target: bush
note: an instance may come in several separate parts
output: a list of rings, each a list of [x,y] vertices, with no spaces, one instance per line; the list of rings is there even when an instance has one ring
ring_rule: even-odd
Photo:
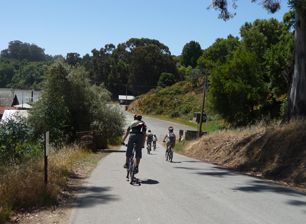
[[[42,155],[43,150],[42,138],[40,144],[38,139],[34,138],[34,131],[32,127],[28,124],[26,119],[22,117],[18,116],[12,116],[9,120],[4,122],[1,127],[0,132],[0,165],[12,165],[19,164],[24,161],[37,156],[38,155]]]
[[[177,111],[172,111],[169,115],[170,119],[171,118],[179,117],[179,112]]]

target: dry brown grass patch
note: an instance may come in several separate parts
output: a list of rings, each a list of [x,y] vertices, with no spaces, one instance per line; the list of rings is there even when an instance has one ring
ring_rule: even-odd
[[[252,175],[261,177],[276,181],[281,181],[285,183],[289,183],[294,186],[305,188],[306,176],[306,122],[303,120],[298,120],[282,126],[278,125],[273,125],[265,126],[261,124],[243,129],[223,131],[205,136],[195,142],[189,144],[184,151],[186,155],[203,161],[221,166]]]

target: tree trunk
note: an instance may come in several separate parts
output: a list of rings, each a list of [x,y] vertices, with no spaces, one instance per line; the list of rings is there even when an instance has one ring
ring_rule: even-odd
[[[294,71],[292,79],[292,84],[289,93],[287,103],[286,111],[284,116],[284,120],[289,121],[294,117],[306,117],[306,9],[300,10],[296,9],[295,19],[296,21],[295,31],[294,56]]]

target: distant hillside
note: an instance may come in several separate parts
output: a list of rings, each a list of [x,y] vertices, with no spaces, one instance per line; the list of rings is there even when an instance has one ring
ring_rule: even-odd
[[[169,87],[154,89],[147,93],[135,98],[135,99],[128,108],[128,111],[133,112],[138,112],[147,115],[157,116],[163,119],[174,119],[194,127],[198,127],[198,124],[193,124],[189,122],[193,117],[194,112],[200,112],[201,110],[203,98],[203,88],[199,87],[193,87],[189,81],[183,81],[175,84]],[[207,109],[205,104],[204,111],[208,117],[208,126],[210,131],[214,131],[221,128],[224,128],[224,122],[220,117],[209,110],[209,103]],[[205,131],[207,126],[203,123],[202,130]]]

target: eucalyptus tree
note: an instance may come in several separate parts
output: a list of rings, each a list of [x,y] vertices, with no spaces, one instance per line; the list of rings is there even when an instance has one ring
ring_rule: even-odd
[[[93,49],[92,52],[93,55],[91,59],[91,65],[89,70],[90,72],[90,77],[94,82],[99,83],[104,83],[107,87],[108,85],[108,77],[111,72],[111,68],[113,64],[112,53],[115,48],[116,47],[112,44],[108,44],[99,50]]]
[[[288,79],[292,80],[291,87],[289,92],[285,116],[284,115],[284,120],[289,120],[296,116],[306,116],[306,88],[304,88],[306,84],[306,27],[305,23],[306,19],[306,7],[305,0],[288,0],[288,6],[295,10],[295,14],[294,53],[294,68],[293,75]],[[213,0],[208,8],[212,8],[220,11],[219,18],[227,20],[235,15],[229,12],[228,7],[231,3],[227,0]],[[281,0],[262,0],[258,1],[254,0],[250,0],[253,2],[260,2],[265,9],[272,13],[276,12],[280,7]],[[232,0],[234,8],[236,8],[236,0]]]
[[[203,52],[199,43],[195,41],[191,41],[184,46],[182,52],[180,59],[181,61],[181,65],[185,66],[186,67],[190,66],[193,68],[195,68],[197,66],[197,62],[198,58],[202,55]]]
[[[116,49],[114,49],[112,56],[113,62],[112,67],[112,71],[108,79],[114,82],[118,76],[119,78],[116,83],[123,86],[127,85],[129,91],[136,95],[138,95],[147,92],[151,89],[156,87],[161,74],[164,72],[174,74],[175,79],[179,79],[179,77],[175,63],[168,47],[157,40],[146,38],[132,38],[124,43],[118,45]],[[123,82],[127,74],[127,82],[123,84]]]

